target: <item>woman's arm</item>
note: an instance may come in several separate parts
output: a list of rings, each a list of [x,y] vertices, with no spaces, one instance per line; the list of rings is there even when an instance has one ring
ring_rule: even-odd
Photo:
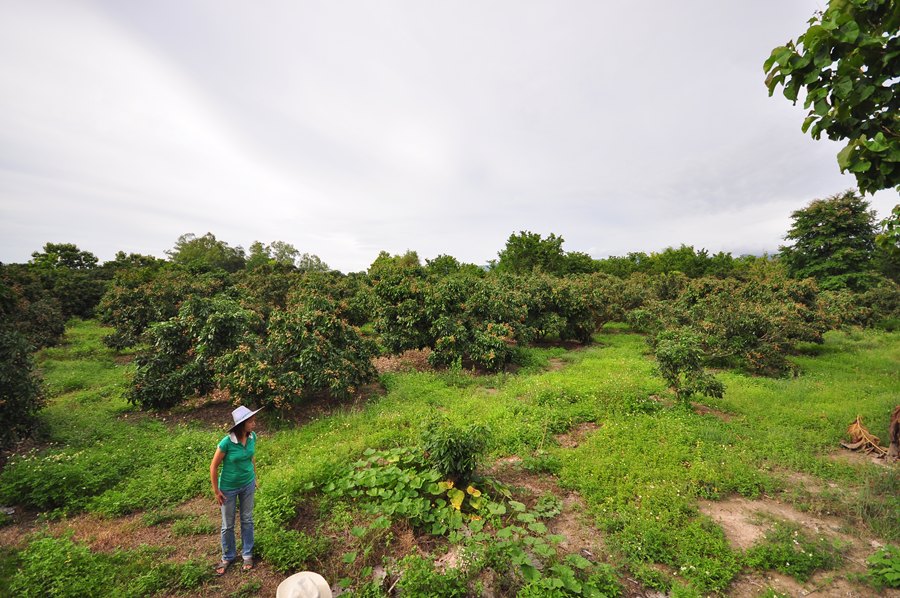
[[[218,469],[224,458],[225,454],[218,446],[210,465],[210,476],[213,493],[219,505],[225,504],[225,497],[218,487]]]
[[[259,483],[259,479],[257,473],[256,462],[255,455],[252,459],[254,474],[254,479],[256,488],[258,489],[260,485]]]

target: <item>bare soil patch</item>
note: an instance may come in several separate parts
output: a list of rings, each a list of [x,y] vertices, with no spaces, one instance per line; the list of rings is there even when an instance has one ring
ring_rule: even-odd
[[[698,505],[700,510],[715,521],[723,530],[728,541],[735,549],[746,550],[763,540],[764,534],[771,529],[776,521],[786,521],[798,525],[810,536],[821,536],[847,546],[842,569],[817,573],[805,584],[774,572],[744,574],[735,581],[728,593],[729,596],[758,596],[767,586],[792,596],[798,596],[814,593],[818,596],[873,596],[876,592],[867,586],[858,584],[848,579],[848,575],[862,573],[866,570],[865,560],[878,548],[884,545],[882,541],[862,533],[857,529],[850,528],[843,520],[833,517],[801,512],[790,506],[771,499],[752,500],[741,497],[734,497],[719,501],[700,501]],[[899,592],[882,594],[886,596],[900,596]]]
[[[561,447],[568,448],[577,448],[583,439],[600,428],[599,425],[593,422],[585,422],[577,425],[567,432],[563,434],[556,435],[555,438]]]
[[[558,358],[550,358],[548,361],[548,371],[558,371],[564,368],[566,364],[562,359]]]
[[[731,421],[734,417],[734,415],[715,409],[703,404],[692,401],[691,405],[695,413],[699,415],[711,415],[727,422]]]
[[[853,465],[858,464],[874,464],[883,467],[888,467],[897,466],[896,462],[892,463],[884,458],[879,458],[878,454],[855,451],[847,449],[841,449],[829,454],[828,458],[836,462],[849,464]]]

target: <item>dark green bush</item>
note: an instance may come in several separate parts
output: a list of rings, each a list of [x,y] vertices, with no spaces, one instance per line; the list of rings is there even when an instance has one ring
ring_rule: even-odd
[[[900,588],[900,548],[894,545],[889,544],[881,548],[867,559],[868,576],[874,584],[880,587],[896,588]]]
[[[40,379],[35,369],[28,342],[14,327],[7,322],[0,320],[0,412],[4,424],[0,428],[0,442],[5,448],[14,441],[31,433],[37,422],[37,416],[43,402],[43,392]]]
[[[170,408],[194,394],[204,395],[215,388],[216,359],[235,348],[240,340],[259,325],[258,318],[254,313],[242,308],[237,302],[223,295],[212,298],[194,297],[185,302],[175,318],[151,326],[147,334],[149,346],[136,357],[137,365],[129,401],[144,408]]]
[[[419,349],[432,345],[432,337],[429,330],[431,324],[426,314],[425,304],[428,282],[420,273],[390,272],[373,281],[373,286],[375,311],[373,321],[381,342],[388,351],[398,353],[408,349]]]
[[[482,425],[472,424],[465,427],[454,425],[444,419],[434,418],[427,423],[422,435],[422,445],[424,449],[427,463],[447,479],[452,479],[457,487],[467,486],[487,449],[490,436],[489,430]]]
[[[715,398],[722,398],[725,389],[722,383],[702,368],[702,351],[699,338],[689,330],[682,329],[678,330],[667,330],[656,336],[656,355],[659,372],[674,391],[679,401],[687,402],[692,395],[699,394]]]
[[[84,318],[92,317],[96,307],[105,290],[107,281],[105,271],[97,266],[98,258],[90,252],[80,250],[72,243],[46,243],[41,252],[33,252],[29,266],[41,279],[43,285],[60,303],[64,317],[67,319],[74,316]]]
[[[510,284],[512,279],[498,279],[494,277],[476,277],[466,274],[461,274],[434,281],[428,288],[425,309],[426,320],[430,322],[429,337],[432,341],[433,351],[429,358],[431,364],[448,366],[458,361],[465,361],[490,370],[496,370],[504,366],[512,359],[516,343],[527,340],[528,330],[524,323],[527,314],[523,295]]]
[[[284,310],[275,310],[271,314],[266,335],[245,336],[237,348],[222,357],[217,363],[221,384],[231,390],[234,397],[260,405],[273,405],[280,408],[297,403],[314,393],[326,391],[337,397],[345,397],[355,393],[360,386],[374,379],[376,375],[371,360],[375,353],[375,345],[360,336],[359,331],[337,316],[334,303],[323,296],[308,297]]]
[[[191,297],[211,297],[223,290],[227,282],[226,277],[221,273],[195,275],[185,270],[172,267],[164,268],[155,265],[139,268],[120,270],[109,289],[101,300],[98,310],[101,321],[116,329],[105,341],[109,347],[120,349],[133,346],[141,340],[143,334],[151,324],[165,321],[176,316],[183,302]]]
[[[64,334],[65,320],[60,303],[43,285],[40,277],[33,269],[23,265],[0,265],[0,319],[7,321],[26,337],[34,349],[55,345]]]

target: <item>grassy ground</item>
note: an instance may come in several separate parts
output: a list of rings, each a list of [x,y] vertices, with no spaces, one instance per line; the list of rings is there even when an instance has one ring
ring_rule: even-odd
[[[871,431],[884,434],[900,383],[900,334],[875,332],[829,333],[825,345],[806,347],[796,361],[802,374],[792,379],[764,379],[727,371],[719,374],[728,388],[724,400],[707,402],[706,414],[672,404],[640,337],[615,326],[596,336],[597,344],[577,352],[555,348],[526,350],[524,367],[515,373],[478,378],[459,371],[383,374],[385,392],[354,408],[331,406],[301,426],[266,414],[257,458],[262,486],[257,498],[257,536],[265,559],[288,570],[311,565],[330,568],[361,594],[380,595],[365,583],[368,563],[408,571],[397,587],[412,595],[416,578],[426,587],[464,588],[426,562],[390,560],[412,547],[396,542],[407,531],[393,526],[379,533],[361,504],[328,495],[324,488],[369,449],[416,446],[425,420],[437,413],[456,424],[482,423],[491,429],[488,463],[502,459],[536,479],[542,479],[561,496],[577,493],[587,527],[602,531],[604,550],[589,567],[558,548],[540,563],[542,580],[477,578],[501,594],[519,590],[526,595],[589,595],[592,588],[628,593],[627,579],[682,595],[710,592],[729,593],[734,578],[750,567],[777,569],[776,561],[731,546],[721,528],[696,508],[700,499],[776,497],[801,509],[839,515],[849,528],[896,544],[900,539],[900,482],[897,469],[832,459],[847,426],[859,414]],[[52,520],[85,511],[115,520],[133,512],[157,513],[207,492],[208,461],[222,432],[203,419],[150,417],[134,412],[123,398],[131,370],[128,359],[105,348],[99,340],[107,332],[93,322],[73,322],[62,347],[45,350],[39,357],[51,398],[45,410],[47,444],[10,461],[0,476],[0,503],[23,505]],[[154,557],[144,569],[124,565],[136,555],[123,551],[103,553],[46,533],[0,548],[0,573],[18,569],[9,588],[42,587],[32,595],[70,586],[68,575],[89,578],[79,595],[91,594],[91,579],[103,593],[214,592],[198,562],[177,563]],[[470,538],[454,538],[469,551],[470,592],[479,571],[499,570],[516,555],[495,553]],[[343,570],[328,559],[342,533],[360,550],[345,550]],[[446,540],[425,542],[415,528],[418,550],[449,551]],[[840,567],[838,548],[813,563],[811,567]],[[834,490],[815,492],[793,482],[798,474]],[[593,424],[573,443],[564,436],[589,421]],[[367,561],[360,560],[382,540],[386,548]],[[508,520],[496,519],[495,528],[512,527]],[[267,589],[248,585],[246,595]],[[575,572],[580,581],[569,581],[566,570]],[[59,566],[69,558],[79,567]]]

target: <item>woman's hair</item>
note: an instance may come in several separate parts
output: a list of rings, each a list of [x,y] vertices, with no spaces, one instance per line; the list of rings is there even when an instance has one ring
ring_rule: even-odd
[[[236,437],[240,439],[244,438],[246,435],[245,428],[247,421],[249,421],[249,417],[248,419],[241,422],[235,426],[232,430]]]

